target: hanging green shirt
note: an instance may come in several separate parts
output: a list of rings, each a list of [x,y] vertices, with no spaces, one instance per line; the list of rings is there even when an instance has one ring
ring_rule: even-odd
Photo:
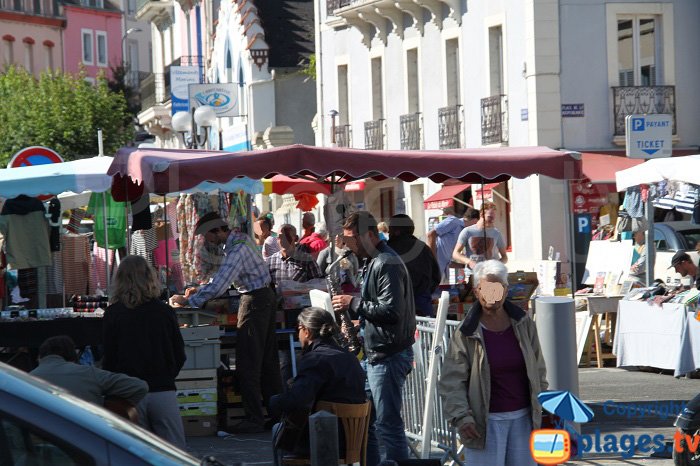
[[[88,207],[88,213],[93,215],[94,223],[93,229],[95,240],[100,247],[105,248],[105,223],[107,228],[107,249],[116,249],[124,247],[126,243],[126,208],[124,202],[118,202],[113,199],[109,191],[105,193],[94,193],[91,195]]]

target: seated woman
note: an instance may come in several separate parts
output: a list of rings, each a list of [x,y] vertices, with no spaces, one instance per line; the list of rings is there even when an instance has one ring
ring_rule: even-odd
[[[302,347],[303,355],[299,364],[298,374],[293,380],[289,389],[286,393],[273,396],[268,404],[273,417],[284,415],[294,419],[301,411],[307,417],[318,401],[325,401],[341,403],[362,403],[366,402],[365,385],[365,374],[355,356],[339,346],[334,339],[339,330],[333,315],[323,309],[311,307],[301,312],[298,318],[299,339]],[[308,426],[305,425],[292,452],[299,455],[308,455],[309,442],[308,437]],[[281,428],[277,427],[273,431],[273,437],[279,436]],[[275,464],[279,464],[278,452],[275,451]],[[339,443],[342,449],[343,442],[341,435]]]

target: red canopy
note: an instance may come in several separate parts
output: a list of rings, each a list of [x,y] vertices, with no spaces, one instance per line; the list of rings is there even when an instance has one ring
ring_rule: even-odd
[[[454,197],[465,190],[469,188],[472,184],[458,184],[456,185],[444,186],[444,187],[429,197],[424,202],[424,207],[426,210],[435,209],[442,209],[448,207],[454,206]]]
[[[519,147],[487,148],[439,151],[366,150],[294,145],[257,151],[231,153],[218,151],[143,149],[123,148],[119,150],[107,174],[128,176],[135,182],[144,184],[147,192],[159,194],[186,190],[196,186],[203,181],[224,182],[243,175],[253,179],[269,178],[275,175],[300,176],[326,181],[329,176],[344,181],[366,178],[382,179],[393,177],[409,182],[424,176],[440,183],[451,177],[466,182],[504,181],[510,177],[524,178],[536,173],[558,179],[581,179],[581,162],[569,152],[553,150],[545,147]]]

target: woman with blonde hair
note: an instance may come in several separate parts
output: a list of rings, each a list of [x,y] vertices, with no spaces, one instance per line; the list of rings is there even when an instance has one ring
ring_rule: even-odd
[[[118,372],[142,379],[148,383],[149,391],[145,398],[137,406],[141,423],[160,437],[181,448],[185,447],[185,436],[177,402],[175,380],[186,359],[183,340],[179,328],[175,311],[168,305],[160,301],[161,287],[156,271],[145,259],[139,256],[128,256],[120,264],[115,277],[111,302],[104,315],[103,332],[104,352],[103,369]]]

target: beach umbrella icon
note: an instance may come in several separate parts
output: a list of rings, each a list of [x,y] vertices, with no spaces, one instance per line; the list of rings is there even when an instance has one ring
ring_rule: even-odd
[[[549,412],[558,416],[562,419],[579,423],[584,423],[590,421],[594,416],[593,411],[584,403],[574,395],[567,391],[547,391],[539,394],[538,399],[543,408]]]

